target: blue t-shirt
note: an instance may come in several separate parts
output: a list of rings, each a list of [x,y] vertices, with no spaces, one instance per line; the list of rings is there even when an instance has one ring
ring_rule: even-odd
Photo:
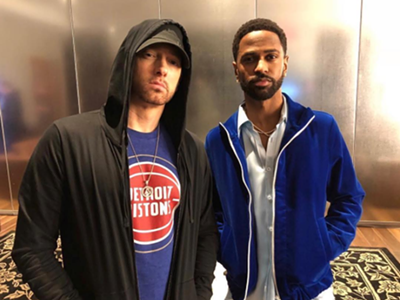
[[[179,205],[180,197],[180,186],[176,166],[176,151],[167,132],[164,127],[160,125],[160,133],[158,149],[154,166],[153,163],[157,140],[158,130],[150,133],[141,133],[128,128],[128,135],[139,159],[137,159],[129,141],[128,150],[130,185],[130,191],[136,263],[140,300],[162,300],[165,294],[170,270],[174,240],[175,213]],[[142,192],[145,186],[144,181],[149,179],[150,195]]]

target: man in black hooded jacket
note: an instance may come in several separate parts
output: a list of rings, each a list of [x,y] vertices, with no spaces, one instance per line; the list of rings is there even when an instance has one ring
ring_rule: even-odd
[[[212,179],[203,145],[184,128],[187,97],[190,79],[190,47],[186,33],[182,26],[171,20],[147,20],[131,29],[120,48],[113,65],[107,101],[101,110],[68,117],[57,121],[48,129],[38,144],[31,158],[22,182],[19,195],[20,206],[15,243],[12,255],[23,277],[39,299],[155,299],[210,299],[218,241],[211,201]],[[64,268],[55,260],[53,254],[59,234],[61,234]]]

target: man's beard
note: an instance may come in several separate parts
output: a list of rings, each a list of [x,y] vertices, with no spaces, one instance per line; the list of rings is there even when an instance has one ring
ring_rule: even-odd
[[[278,81],[268,75],[258,74],[253,78],[247,82],[246,82],[244,78],[239,73],[239,79],[241,87],[245,94],[249,95],[253,99],[259,101],[263,101],[272,98],[275,94],[281,87],[283,82],[284,77],[283,73]],[[259,87],[255,86],[255,83],[260,80],[264,79],[264,78],[268,79],[271,83],[271,87]]]
[[[164,105],[170,101],[169,93],[168,91],[165,93],[157,93],[154,91],[143,91],[139,94],[139,98],[143,100],[145,102],[149,104],[156,105]]]
[[[137,95],[138,99],[139,99],[148,104],[159,106],[161,106],[167,104],[171,99],[173,95],[174,94],[170,95],[169,88],[170,87],[166,86],[166,89],[158,92],[151,88],[147,87],[140,86],[135,89],[135,85],[132,92]]]

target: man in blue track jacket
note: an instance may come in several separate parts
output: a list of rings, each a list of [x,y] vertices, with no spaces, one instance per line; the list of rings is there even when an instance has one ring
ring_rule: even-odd
[[[350,155],[334,118],[327,113],[311,110],[293,101],[281,91],[281,85],[288,69],[287,43],[285,33],[276,23],[266,19],[255,19],[244,24],[235,35],[233,43],[234,69],[237,80],[244,92],[244,101],[239,108],[226,122],[211,130],[206,139],[206,147],[216,184],[218,195],[215,206],[221,241],[219,260],[226,269],[229,288],[233,299],[263,300],[282,299],[333,299],[332,284],[333,280],[329,262],[346,250],[355,236],[356,226],[362,212],[362,201],[365,194],[357,179]],[[327,200],[331,205],[325,215]]]

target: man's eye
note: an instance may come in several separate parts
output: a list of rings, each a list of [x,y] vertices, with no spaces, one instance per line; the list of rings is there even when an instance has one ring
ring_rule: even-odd
[[[145,52],[144,55],[144,57],[148,57],[149,58],[154,57],[153,53],[149,52]]]
[[[272,54],[268,54],[270,55],[267,55],[266,59],[267,57],[267,60],[273,60],[277,58],[277,56]]]
[[[245,57],[245,59],[244,57],[242,61],[245,63],[249,63],[254,61],[253,57]]]
[[[171,65],[178,67],[180,67],[180,61],[177,59],[171,59],[170,62]]]

